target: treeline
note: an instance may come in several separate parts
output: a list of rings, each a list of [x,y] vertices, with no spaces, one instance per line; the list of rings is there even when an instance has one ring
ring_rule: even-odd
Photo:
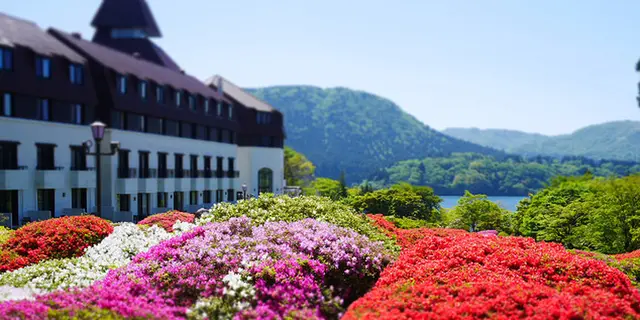
[[[370,177],[369,181],[377,188],[381,188],[401,182],[407,182],[413,185],[420,185],[432,187],[437,195],[462,195],[466,191],[476,194],[485,194],[495,196],[525,196],[542,188],[555,176],[578,176],[588,173],[602,177],[620,177],[640,172],[640,165],[636,162],[613,160],[595,160],[578,156],[570,156],[559,158],[540,156],[529,158],[513,155],[505,156],[498,159],[492,156],[470,153],[455,153],[446,157],[428,158],[402,161],[389,168],[379,170]]]

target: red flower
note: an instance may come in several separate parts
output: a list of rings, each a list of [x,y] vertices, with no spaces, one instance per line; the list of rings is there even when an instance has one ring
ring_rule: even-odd
[[[344,319],[476,319],[480,318],[511,319],[523,318],[534,319],[640,319],[640,294],[632,285],[628,277],[617,269],[607,266],[605,262],[571,253],[558,244],[536,242],[532,239],[516,237],[490,237],[459,231],[421,228],[403,231],[389,226],[381,216],[372,216],[379,226],[394,234],[404,248],[397,261],[385,270],[373,289],[363,297],[352,304],[346,312]]]
[[[640,250],[636,250],[628,253],[614,255],[614,259],[615,258],[619,261],[621,261],[631,259],[635,259],[640,258]]]
[[[189,213],[177,211],[170,211],[165,213],[152,215],[137,223],[140,225],[157,225],[163,228],[169,232],[173,232],[173,225],[178,221],[193,223],[195,219],[195,215]]]
[[[86,248],[98,243],[113,231],[112,225],[107,221],[90,215],[84,216],[74,216],[51,219],[39,222],[30,223],[16,231],[4,244],[0,245],[0,272],[13,270],[48,259],[64,258],[81,256]]]

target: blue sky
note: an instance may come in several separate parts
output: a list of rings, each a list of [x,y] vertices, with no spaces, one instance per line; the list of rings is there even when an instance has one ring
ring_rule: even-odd
[[[340,86],[367,91],[390,99],[425,123],[437,129],[452,127],[504,128],[549,134],[568,133],[583,126],[614,120],[640,120],[640,111],[636,102],[638,75],[633,71],[640,54],[640,1],[630,0],[450,0],[432,1],[346,0],[303,1],[299,0],[243,0],[223,1],[201,0],[148,0],[164,37],[156,41],[188,72],[202,79],[218,72],[244,87],[297,84],[331,87]],[[89,23],[99,5],[99,0],[22,0],[3,2],[1,11],[37,22],[42,27],[54,26],[65,31],[80,31],[86,39],[94,33]]]

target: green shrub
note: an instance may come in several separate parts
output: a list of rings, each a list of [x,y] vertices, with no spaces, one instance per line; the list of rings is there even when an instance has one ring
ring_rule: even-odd
[[[408,218],[400,217],[401,218],[390,216],[385,218],[394,223],[396,227],[403,229],[412,229],[426,227],[434,227],[433,224],[425,220]]]
[[[10,238],[14,231],[14,230],[1,226],[0,227],[0,245],[4,243]]]
[[[223,222],[235,217],[247,216],[252,219],[252,223],[260,225],[268,221],[281,221],[292,222],[310,218],[351,229],[366,236],[373,241],[383,241],[386,248],[395,253],[399,250],[394,241],[386,236],[378,228],[373,225],[365,215],[356,212],[348,206],[325,197],[311,196],[304,196],[293,198],[285,195],[281,196],[274,196],[270,194],[264,194],[259,197],[244,201],[240,201],[236,204],[222,203],[217,204],[207,213],[203,214],[201,218],[196,220],[196,224],[201,225],[211,222]]]
[[[356,196],[350,197],[344,201],[358,211],[364,211],[374,214],[382,214],[386,216],[405,217],[433,222],[440,220],[439,210],[439,205],[442,199],[435,195],[432,189],[427,187],[418,187],[407,184],[401,184],[390,187],[390,189],[383,189]]]

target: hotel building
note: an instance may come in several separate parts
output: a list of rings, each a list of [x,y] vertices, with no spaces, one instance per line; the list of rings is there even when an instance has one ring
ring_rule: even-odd
[[[243,196],[242,185],[247,185],[247,194],[256,195],[264,192],[283,193],[283,146],[284,134],[282,113],[247,93],[227,79],[217,75],[202,81],[185,73],[172,58],[150,39],[162,35],[145,0],[104,0],[92,21],[95,33],[92,39],[85,39],[80,35],[51,28],[45,31],[32,22],[0,13],[0,213],[9,218],[4,224],[19,225],[23,222],[96,211],[96,172],[94,156],[88,155],[83,143],[93,139],[88,125],[97,120],[108,125],[101,146],[103,152],[110,150],[113,142],[119,142],[119,148],[113,156],[101,156],[101,212],[103,217],[116,221],[129,221],[171,209],[192,211],[221,202],[232,202]]]

